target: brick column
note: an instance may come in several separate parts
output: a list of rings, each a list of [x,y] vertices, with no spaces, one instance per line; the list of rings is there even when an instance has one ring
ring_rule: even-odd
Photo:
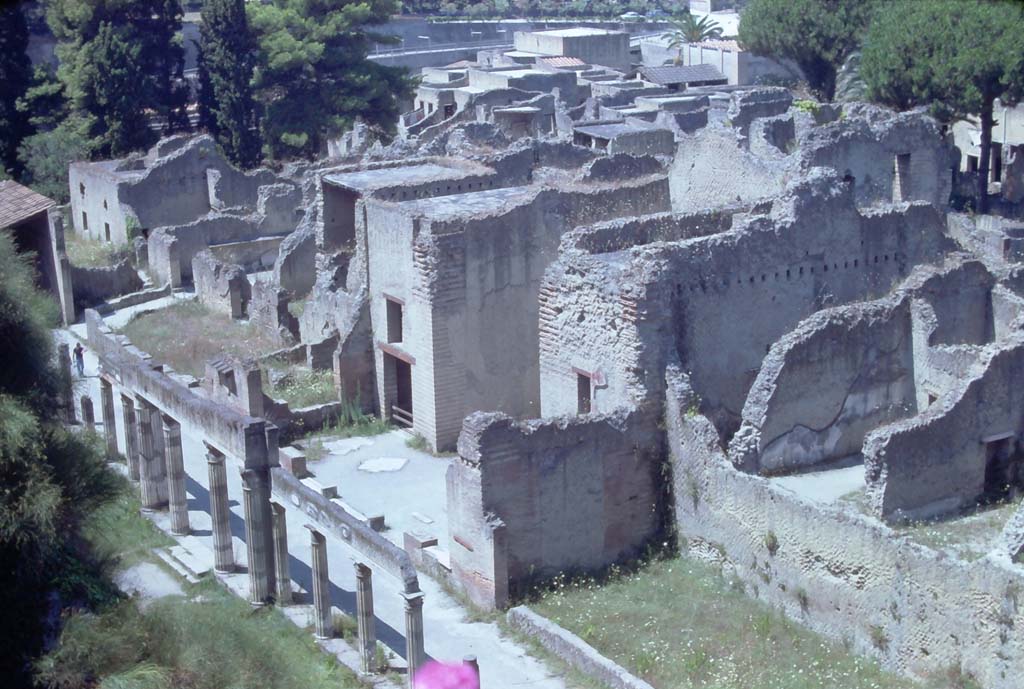
[[[273,562],[266,546],[270,541],[264,533],[272,528],[269,520],[264,519],[264,511],[260,509],[261,490],[259,490],[257,472],[250,469],[245,469],[241,471],[243,495],[243,504],[245,521],[248,568],[250,587],[250,603],[255,606],[265,605],[272,596],[272,584],[274,577],[271,569]]]
[[[135,415],[139,444],[139,466],[142,510],[151,511],[157,510],[165,504],[162,493],[161,486],[165,481],[165,477],[159,467],[154,440],[152,417],[153,409],[142,397],[137,397],[135,401]]]
[[[102,377],[100,381],[101,397],[101,406],[106,444],[107,459],[113,459],[117,457],[118,451],[116,433],[114,399],[113,394],[113,388],[111,382]]]
[[[95,419],[93,403],[91,399],[88,395],[83,395],[80,399],[82,421],[88,431],[95,432]]]
[[[376,640],[372,585],[372,570],[366,565],[362,563],[354,563],[357,584],[356,599],[356,613],[358,632],[358,649],[360,657],[360,664],[362,672],[371,673],[376,671]]]
[[[324,639],[333,637],[334,633],[333,619],[331,611],[330,592],[326,539],[323,534],[310,524],[305,524],[306,528],[310,531],[311,546],[315,633],[317,638]]]
[[[286,509],[281,503],[271,501],[274,548],[274,560],[276,567],[276,594],[277,604],[282,606],[292,604],[292,592],[290,575],[286,515]]]
[[[420,592],[403,592],[405,616],[407,660],[408,668],[408,689],[414,689],[413,682],[416,673],[425,661],[423,627],[423,617],[422,610],[424,594]]]
[[[234,572],[235,566],[230,521],[230,516],[225,458],[221,452],[206,443],[209,479],[209,497],[216,570],[222,572]]]
[[[183,463],[180,425],[172,417],[161,415],[167,473],[167,490],[169,501],[172,534],[181,535],[186,535],[190,533],[190,529],[185,482],[186,474]]]
[[[139,456],[139,446],[138,431],[132,398],[123,395],[121,399],[125,430],[125,443],[129,477],[133,481],[140,481]]]

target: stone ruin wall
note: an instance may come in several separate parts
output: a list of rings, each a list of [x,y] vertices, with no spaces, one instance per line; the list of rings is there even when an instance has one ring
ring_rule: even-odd
[[[516,421],[504,414],[477,412],[466,418],[459,440],[459,458],[449,469],[447,477],[448,512],[450,521],[449,550],[454,578],[474,603],[488,609],[504,606],[512,597],[525,595],[532,584],[563,571],[595,571],[623,558],[636,556],[651,539],[661,534],[665,509],[662,488],[661,459],[664,455],[656,417],[649,412],[620,409],[611,414],[548,420]]]
[[[1003,554],[993,554],[973,562],[963,562],[910,542],[878,522],[832,507],[808,502],[764,479],[735,469],[719,445],[718,432],[704,416],[694,411],[696,399],[683,373],[669,370],[666,405],[669,453],[673,475],[675,523],[681,544],[697,555],[719,562],[743,584],[748,594],[783,610],[786,615],[819,633],[851,644],[856,652],[878,658],[889,670],[920,676],[960,667],[989,689],[1013,689],[1024,670],[1024,611],[1019,604],[1024,578]]]

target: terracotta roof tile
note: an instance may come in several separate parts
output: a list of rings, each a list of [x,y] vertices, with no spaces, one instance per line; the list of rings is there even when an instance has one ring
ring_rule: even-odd
[[[0,228],[9,227],[29,217],[56,205],[55,201],[39,194],[11,180],[0,181]]]

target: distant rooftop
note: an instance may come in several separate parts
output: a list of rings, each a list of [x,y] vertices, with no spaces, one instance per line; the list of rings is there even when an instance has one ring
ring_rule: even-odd
[[[562,68],[585,67],[588,65],[584,61],[576,57],[558,56],[552,57],[543,57],[539,58],[539,62],[555,68]]]
[[[423,216],[430,220],[443,221],[471,219],[474,215],[484,217],[497,214],[533,198],[540,191],[538,186],[521,186],[492,189],[446,196],[440,196],[407,201],[400,204],[404,211]]]
[[[33,191],[11,180],[0,181],[0,229],[12,226],[55,205],[55,201]]]
[[[570,37],[578,37],[617,34],[623,34],[627,32],[595,28],[575,27],[573,28],[550,30],[535,32],[534,33],[547,36]]]
[[[370,170],[362,170],[347,172],[328,173],[323,176],[324,182],[361,192],[402,185],[416,185],[430,182],[460,179],[472,174],[482,174],[488,172],[489,168],[468,161],[457,166],[447,166],[432,162],[427,162],[405,166],[388,167]]]
[[[725,83],[727,79],[717,68],[709,64],[696,64],[694,65],[670,65],[664,66],[642,67],[640,72],[644,79],[653,83],[661,85],[692,84],[703,84],[717,82]]]

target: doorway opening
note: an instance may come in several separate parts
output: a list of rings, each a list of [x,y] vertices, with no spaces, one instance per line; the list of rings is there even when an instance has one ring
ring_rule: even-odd
[[[1014,435],[1009,436],[985,442],[985,463],[984,486],[981,502],[995,502],[1003,500],[1011,496],[1018,488],[1020,484],[1020,475],[1021,453]]]
[[[413,405],[411,364],[389,353],[383,353],[386,381],[390,383],[386,399],[388,414],[393,422],[402,426],[411,428],[413,424]]]

